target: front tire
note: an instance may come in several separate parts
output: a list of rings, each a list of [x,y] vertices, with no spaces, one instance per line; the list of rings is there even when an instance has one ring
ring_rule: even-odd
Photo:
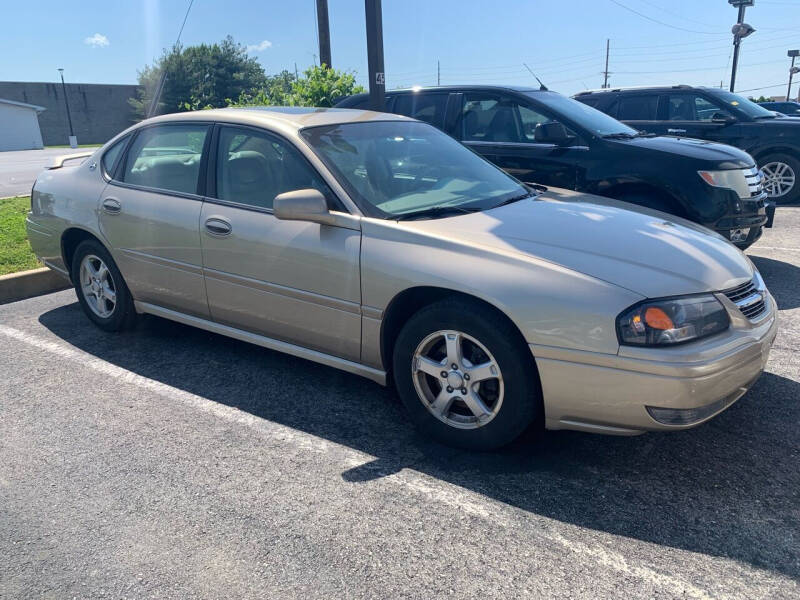
[[[72,264],[72,280],[80,305],[89,319],[96,325],[106,331],[119,331],[129,328],[134,324],[136,316],[132,297],[119,270],[110,254],[102,244],[95,240],[85,240],[79,244],[74,253]]]
[[[795,203],[800,197],[800,187],[798,180],[800,176],[800,161],[791,155],[780,153],[771,153],[759,159],[759,166],[764,178],[764,187],[769,198],[781,204]]]
[[[511,323],[493,310],[478,303],[459,299],[447,299],[425,307],[409,319],[398,336],[393,355],[393,372],[396,388],[412,421],[423,434],[447,445],[476,450],[490,450],[506,445],[518,437],[542,412],[541,396],[536,368],[528,346]]]

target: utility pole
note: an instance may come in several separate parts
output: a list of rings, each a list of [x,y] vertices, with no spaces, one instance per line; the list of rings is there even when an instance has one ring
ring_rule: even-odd
[[[316,0],[317,18],[318,23],[320,64],[325,64],[328,68],[332,68],[331,57],[330,35],[328,11],[328,4],[327,0]]]
[[[299,78],[299,74],[298,69],[296,61],[294,64],[295,76],[296,80],[300,79]]]
[[[734,92],[740,45],[742,39],[753,33],[755,29],[744,22],[745,11],[746,7],[754,5],[754,0],[728,0],[729,4],[738,8],[738,12],[737,23],[733,26],[732,31],[734,37],[733,42],[734,47],[733,56],[731,78],[729,91]]]
[[[791,89],[793,76],[796,72],[795,62],[795,58],[800,54],[800,50],[789,50],[786,55],[792,58],[791,63],[789,78],[787,93],[787,101],[791,100]]]
[[[437,86],[439,86],[441,85],[440,78],[440,62],[437,58]]]
[[[370,110],[385,111],[385,82],[384,59],[382,31],[382,9],[381,0],[365,0],[366,34],[367,40]]]
[[[604,82],[602,88],[605,89],[609,87],[608,81],[609,71],[608,69],[609,65],[610,41],[610,39],[607,39],[606,51],[605,62],[605,69],[603,73],[604,75]]]
[[[71,148],[77,148],[77,139],[74,134],[73,127],[73,122],[72,124],[70,109],[67,96],[67,92],[64,78],[63,74],[64,68],[57,68],[60,74],[64,99],[68,122],[69,128],[69,144]]]

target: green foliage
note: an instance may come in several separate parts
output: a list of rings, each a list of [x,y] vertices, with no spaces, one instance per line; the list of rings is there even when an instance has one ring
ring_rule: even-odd
[[[366,91],[362,86],[356,84],[355,77],[352,73],[334,70],[324,65],[311,67],[305,71],[302,78],[296,79],[293,74],[286,71],[269,78],[266,86],[254,92],[244,92],[234,101],[229,101],[229,106],[279,105],[325,107],[331,107],[342,97]]]
[[[25,217],[30,207],[30,197],[13,197],[0,200],[0,275],[32,269],[41,266],[32,251],[27,236],[25,228]]]
[[[268,80],[264,71],[256,58],[248,56],[245,48],[229,36],[219,43],[184,47],[177,45],[167,51],[152,65],[145,67],[139,74],[140,92],[130,102],[138,118],[144,118],[164,72],[166,76],[156,114],[227,106],[227,99],[240,97],[242,93],[264,88]]]
[[[747,98],[750,100],[757,103],[765,102],[769,102],[773,100],[772,99],[768,97],[766,97],[762,95],[757,98],[751,97]]]

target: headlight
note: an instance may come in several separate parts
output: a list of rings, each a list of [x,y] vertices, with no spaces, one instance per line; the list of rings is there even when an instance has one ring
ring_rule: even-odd
[[[740,169],[735,169],[731,170],[711,171],[698,171],[698,173],[703,180],[711,186],[729,189],[735,191],[740,198],[750,198],[750,193],[747,181],[744,172]]]
[[[727,330],[730,324],[728,313],[719,301],[711,294],[644,301],[626,310],[617,318],[617,331],[620,344],[642,346],[668,346],[699,339]]]

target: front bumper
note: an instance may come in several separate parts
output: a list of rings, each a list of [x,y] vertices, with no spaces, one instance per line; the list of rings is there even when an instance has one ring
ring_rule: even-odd
[[[745,394],[763,371],[777,331],[776,305],[772,296],[768,295],[769,310],[757,323],[751,323],[742,317],[732,320],[732,327],[725,333],[695,343],[664,349],[622,347],[619,354],[611,355],[531,345],[541,380],[547,429],[570,429],[620,435],[633,435],[652,430],[678,430],[693,427],[720,413]],[[664,412],[689,416],[675,424],[657,421],[647,407],[661,409],[653,414],[663,417]]]

